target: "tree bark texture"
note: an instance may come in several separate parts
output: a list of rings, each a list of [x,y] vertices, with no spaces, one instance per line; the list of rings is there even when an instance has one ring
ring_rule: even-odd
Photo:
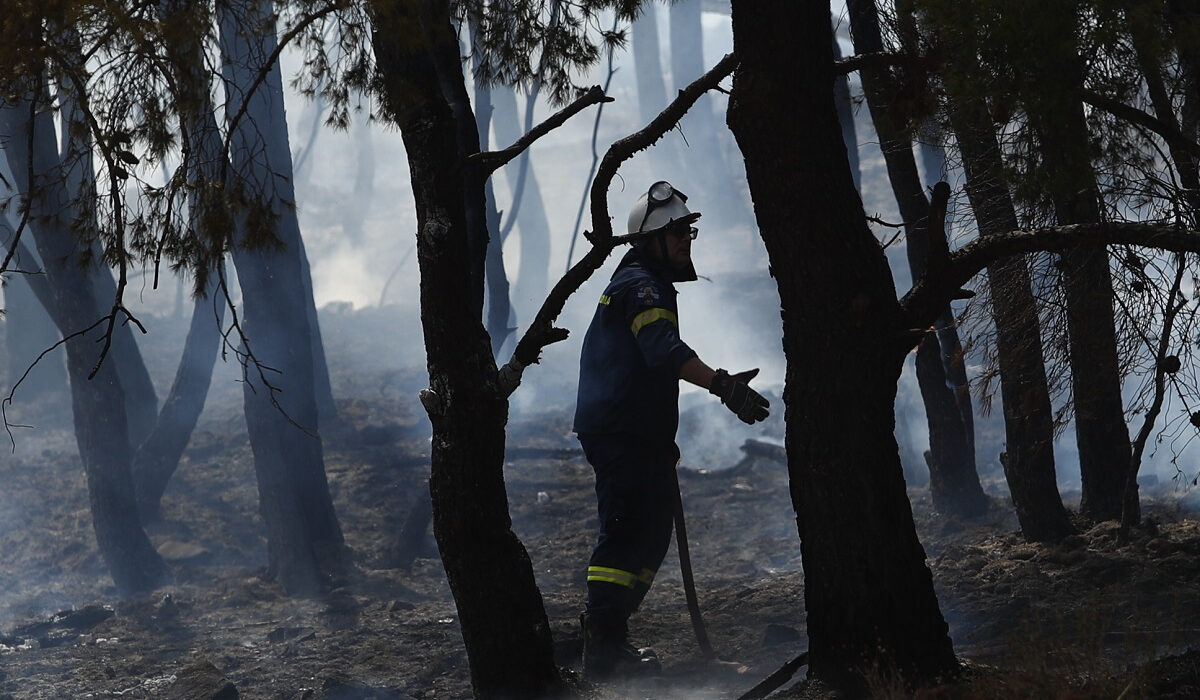
[[[1042,351],[1039,317],[1024,256],[1003,258],[988,266],[992,315],[996,328],[996,349],[1006,436],[1006,453],[1000,456],[1022,532],[1028,541],[1054,541],[1067,535],[1072,530],[1057,487],[1053,449],[1053,417]],[[999,143],[985,101],[964,96],[964,85],[976,85],[980,74],[973,41],[956,48],[955,68],[944,77],[951,129],[955,132],[966,178],[966,190],[981,236],[995,236],[1018,228],[1015,206],[1007,186]]]
[[[958,393],[951,387],[944,355],[952,362],[962,363],[962,350],[948,306],[939,316],[937,331],[929,342],[921,342],[917,350],[917,378],[926,411],[930,438],[930,490],[935,507],[940,511],[966,517],[979,515],[987,510],[988,502],[978,479],[974,450],[973,413],[967,388]],[[905,131],[905,119],[886,67],[864,66],[860,73],[868,105],[884,157],[890,182],[905,226],[909,265],[914,285],[926,272],[931,235],[944,236],[944,231],[931,231],[929,203],[924,192],[909,136]],[[856,52],[863,54],[883,52],[883,46],[874,0],[849,0],[848,5]]]
[[[1062,253],[1062,273],[1065,291],[1074,412],[1082,485],[1081,513],[1096,520],[1120,518],[1124,480],[1130,457],[1129,433],[1124,417],[1115,336],[1112,283],[1107,252],[1102,248],[1075,248]],[[1022,38],[1043,48],[1028,53],[1038,82],[1019,86],[1030,122],[1038,137],[1056,217],[1059,225],[1100,222],[1099,196],[1091,163],[1091,148],[1082,103],[1083,69],[1075,41],[1078,20],[1074,3],[1046,4],[1028,0],[1004,5],[1031,35]],[[1023,19],[1032,16],[1035,3],[1041,22],[1029,23]]]
[[[497,370],[474,291],[462,282],[482,261],[483,251],[471,245],[465,211],[466,189],[476,183],[482,197],[482,181],[465,178],[460,165],[460,129],[440,83],[455,76],[440,75],[433,53],[456,45],[446,2],[423,0],[396,1],[378,0],[371,5],[374,25],[373,41],[379,68],[384,111],[401,129],[407,152],[418,216],[417,249],[421,275],[421,303],[430,385],[422,397],[433,426],[430,485],[435,536],[459,614],[475,694],[480,698],[549,696],[561,689],[548,623],[527,552],[511,528],[503,471],[507,397],[497,388]]]
[[[277,63],[267,69],[266,78],[253,92],[249,92],[276,45],[271,2],[262,0],[230,0],[217,4],[228,107],[226,112],[236,114],[245,106],[242,118],[230,127],[232,188],[249,206],[236,214],[243,217],[244,235],[230,248],[244,297],[241,327],[249,356],[244,363],[244,407],[259,489],[259,502],[268,537],[268,575],[279,581],[291,595],[313,595],[322,592],[345,566],[344,542],[326,479],[315,389],[314,366],[307,298],[304,289],[300,233],[295,212],[281,74]]]
[[[75,434],[86,476],[93,523],[99,549],[120,595],[127,596],[151,590],[167,581],[167,569],[143,530],[135,502],[124,394],[116,364],[111,357],[95,368],[107,324],[99,323],[107,310],[104,300],[97,299],[90,269],[83,262],[88,246],[77,239],[68,222],[85,219],[66,187],[69,165],[60,162],[50,110],[40,109],[32,116],[29,102],[19,102],[0,108],[0,131],[8,137],[4,146],[17,187],[29,204],[37,250],[42,259],[55,310],[52,315],[62,324],[63,337],[72,336],[66,343],[67,371],[71,386]],[[74,167],[85,167],[76,160]]]
[[[912,681],[954,672],[957,664],[912,519],[894,436],[894,400],[903,358],[911,347],[883,251],[869,230],[850,173],[834,104],[831,20],[828,3],[734,0],[732,7],[735,51],[740,58],[727,118],[744,155],[755,211],[781,297],[787,371],[784,395],[791,491],[803,551],[811,676],[850,683],[874,667],[898,671]],[[847,347],[854,349],[855,365],[845,368]]]

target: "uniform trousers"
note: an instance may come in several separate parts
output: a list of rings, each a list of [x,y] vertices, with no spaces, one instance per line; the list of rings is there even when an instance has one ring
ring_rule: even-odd
[[[589,562],[587,582],[587,614],[592,623],[623,638],[627,619],[638,607],[648,591],[668,549],[673,527],[675,478],[673,473],[678,459],[678,449],[672,440],[654,440],[631,434],[590,434],[578,436],[586,457],[594,469],[599,521],[599,536]]]

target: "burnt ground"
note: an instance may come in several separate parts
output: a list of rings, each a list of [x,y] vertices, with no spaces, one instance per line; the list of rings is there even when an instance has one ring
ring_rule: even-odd
[[[149,527],[151,537],[171,566],[174,582],[146,598],[118,602],[94,544],[84,482],[70,433],[54,423],[69,414],[65,400],[44,400],[25,410],[25,420],[38,425],[36,440],[18,431],[18,450],[0,462],[0,698],[232,697],[232,687],[244,698],[468,698],[467,667],[454,604],[431,541],[410,571],[386,568],[396,534],[428,476],[428,430],[412,398],[421,370],[334,372],[341,405],[347,429],[326,441],[327,471],[356,570],[344,585],[322,600],[290,600],[262,576],[265,554],[249,446],[233,381],[218,381],[203,421],[164,500],[164,520]],[[1200,681],[1200,523],[1172,483],[1146,495],[1151,522],[1123,546],[1116,541],[1114,524],[1079,524],[1079,533],[1059,545],[1029,545],[1016,534],[1015,518],[1000,497],[988,516],[963,523],[934,513],[924,487],[909,491],[941,603],[967,671],[964,682],[944,689],[947,697],[1198,697]],[[725,664],[705,664],[693,639],[674,547],[633,626],[637,641],[654,646],[666,665],[662,677],[640,686],[578,687],[586,697],[736,698],[806,647],[800,556],[783,465],[761,456],[724,470],[684,469],[681,474],[694,566],[709,633]],[[505,470],[515,528],[529,550],[563,666],[575,667],[583,574],[595,527],[590,468],[575,449],[566,409],[514,415]],[[827,692],[816,685],[792,682],[777,697],[822,697]],[[874,695],[902,695],[883,672],[874,672]],[[333,328],[330,357],[343,352]]]

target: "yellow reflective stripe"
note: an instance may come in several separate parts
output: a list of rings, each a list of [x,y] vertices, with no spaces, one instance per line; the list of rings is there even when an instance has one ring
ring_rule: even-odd
[[[632,321],[631,328],[635,336],[647,325],[659,320],[667,320],[678,328],[678,322],[676,314],[666,309],[660,308],[652,308],[638,314]]]
[[[656,574],[656,571],[648,569],[643,569],[641,575],[637,578],[640,582],[648,586],[652,584]]]
[[[630,588],[635,587],[639,577],[633,573],[613,568],[596,566],[589,566],[588,571],[587,582],[595,581],[612,583]]]
[[[611,297],[607,295],[601,295],[599,300],[599,304],[605,306],[610,305],[611,301]]]

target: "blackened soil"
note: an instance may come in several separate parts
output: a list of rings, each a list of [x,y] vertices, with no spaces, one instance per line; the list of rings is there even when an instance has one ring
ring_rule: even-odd
[[[83,477],[69,432],[41,426],[34,450],[27,435],[0,465],[0,698],[179,697],[316,698],[463,698],[471,692],[456,610],[430,538],[410,571],[388,568],[403,519],[426,488],[429,434],[412,397],[419,370],[338,378],[336,386],[358,386],[357,399],[340,401],[344,428],[326,440],[327,473],[355,566],[346,583],[319,600],[292,600],[262,576],[265,556],[250,450],[235,394],[220,388],[165,498],[162,521],[149,526],[151,537],[171,567],[173,583],[141,599],[119,602],[95,548]],[[1154,524],[1137,530],[1128,544],[1118,544],[1115,525],[1078,523],[1078,534],[1057,545],[1024,544],[1009,508],[998,501],[989,515],[967,523],[935,514],[923,488],[909,492],[945,615],[966,669],[963,681],[943,689],[946,697],[1197,697],[1200,686],[1200,525],[1167,484],[1146,502]],[[683,468],[681,481],[700,599],[712,641],[724,663],[705,663],[693,638],[674,547],[633,627],[636,642],[655,647],[665,666],[661,678],[638,685],[595,687],[573,681],[585,697],[735,698],[806,648],[800,554],[783,465],[760,456],[717,472]],[[563,667],[576,668],[584,570],[596,523],[590,466],[576,452],[565,409],[513,416],[505,473],[514,525],[533,561]],[[778,697],[823,697],[832,691],[794,679]],[[883,672],[875,672],[871,691],[878,696],[907,694]],[[65,409],[65,402],[46,401],[45,412]]]

